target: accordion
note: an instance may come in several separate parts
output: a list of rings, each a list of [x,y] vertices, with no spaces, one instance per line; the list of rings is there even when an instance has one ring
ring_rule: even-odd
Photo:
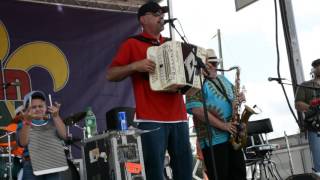
[[[200,77],[201,73],[197,73],[196,67],[197,63],[196,58],[193,52],[205,63],[206,55],[206,49],[196,46],[192,45],[188,45],[180,42],[174,41],[170,41],[165,43],[160,46],[153,46],[148,48],[147,53],[147,57],[156,63],[155,73],[149,74],[149,79],[150,85],[152,90],[157,91],[178,91],[184,94],[191,95],[200,90],[201,86]]]

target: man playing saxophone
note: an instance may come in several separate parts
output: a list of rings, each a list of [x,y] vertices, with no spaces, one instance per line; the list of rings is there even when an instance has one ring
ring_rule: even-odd
[[[233,101],[244,101],[245,99],[243,93],[235,94],[235,87],[225,76],[217,74],[217,67],[220,61],[216,56],[213,49],[207,49],[207,65],[209,73],[203,84],[204,92],[204,98],[205,98],[208,110],[208,117],[212,136],[211,143],[209,142],[204,114],[201,91],[192,96],[187,96],[187,112],[193,115],[194,125],[196,129],[198,139],[203,154],[208,176],[210,180],[214,179],[214,172],[213,167],[215,164],[218,180],[246,180],[246,172],[244,158],[242,150],[235,150],[229,141],[232,134],[238,133],[239,127],[237,122],[233,122],[232,119],[234,111],[233,106]],[[211,156],[211,149],[213,150],[215,162],[213,163]]]

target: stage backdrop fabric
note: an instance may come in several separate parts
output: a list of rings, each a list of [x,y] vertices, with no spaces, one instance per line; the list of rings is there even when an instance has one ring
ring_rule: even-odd
[[[92,107],[97,119],[99,133],[106,130],[106,124],[105,113],[113,107],[124,106],[135,107],[134,102],[130,77],[119,83],[110,82],[106,80],[106,68],[110,63],[120,44],[126,38],[139,32],[139,27],[136,14],[132,13],[69,7],[64,6],[6,0],[0,0],[0,42],[1,78],[1,82],[6,81],[18,80],[22,82],[19,88],[9,86],[0,90],[1,123],[8,124],[8,112],[12,117],[14,108],[21,104],[21,100],[17,94],[23,97],[29,90],[41,90],[52,96],[52,101],[57,101],[61,103],[61,115],[64,119],[74,113],[84,111],[88,107]],[[82,137],[81,132],[78,128],[71,127],[74,136]],[[81,127],[83,122],[78,123]]]

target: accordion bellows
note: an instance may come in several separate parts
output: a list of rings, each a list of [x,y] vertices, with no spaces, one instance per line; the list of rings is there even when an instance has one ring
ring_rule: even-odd
[[[184,94],[190,95],[200,90],[201,85],[200,80],[200,73],[198,73],[196,67],[197,63],[195,55],[200,58],[203,63],[205,63],[206,55],[206,49],[200,47],[179,42],[175,41],[170,41],[165,43],[160,46],[153,46],[148,48],[147,53],[147,58],[153,60],[156,64],[156,68],[154,73],[149,73],[149,78],[151,89],[155,91],[178,91]]]

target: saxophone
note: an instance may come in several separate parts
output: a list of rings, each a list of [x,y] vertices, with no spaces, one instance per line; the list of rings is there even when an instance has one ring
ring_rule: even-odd
[[[235,150],[237,150],[245,146],[247,141],[247,127],[248,121],[251,115],[256,114],[257,114],[253,109],[246,105],[240,117],[241,106],[242,102],[239,100],[240,94],[240,68],[237,66],[233,66],[227,70],[219,69],[216,70],[219,71],[227,71],[236,70],[235,82],[234,87],[234,99],[232,103],[232,122],[236,122],[238,124],[237,127],[237,133],[231,135],[230,142]]]

